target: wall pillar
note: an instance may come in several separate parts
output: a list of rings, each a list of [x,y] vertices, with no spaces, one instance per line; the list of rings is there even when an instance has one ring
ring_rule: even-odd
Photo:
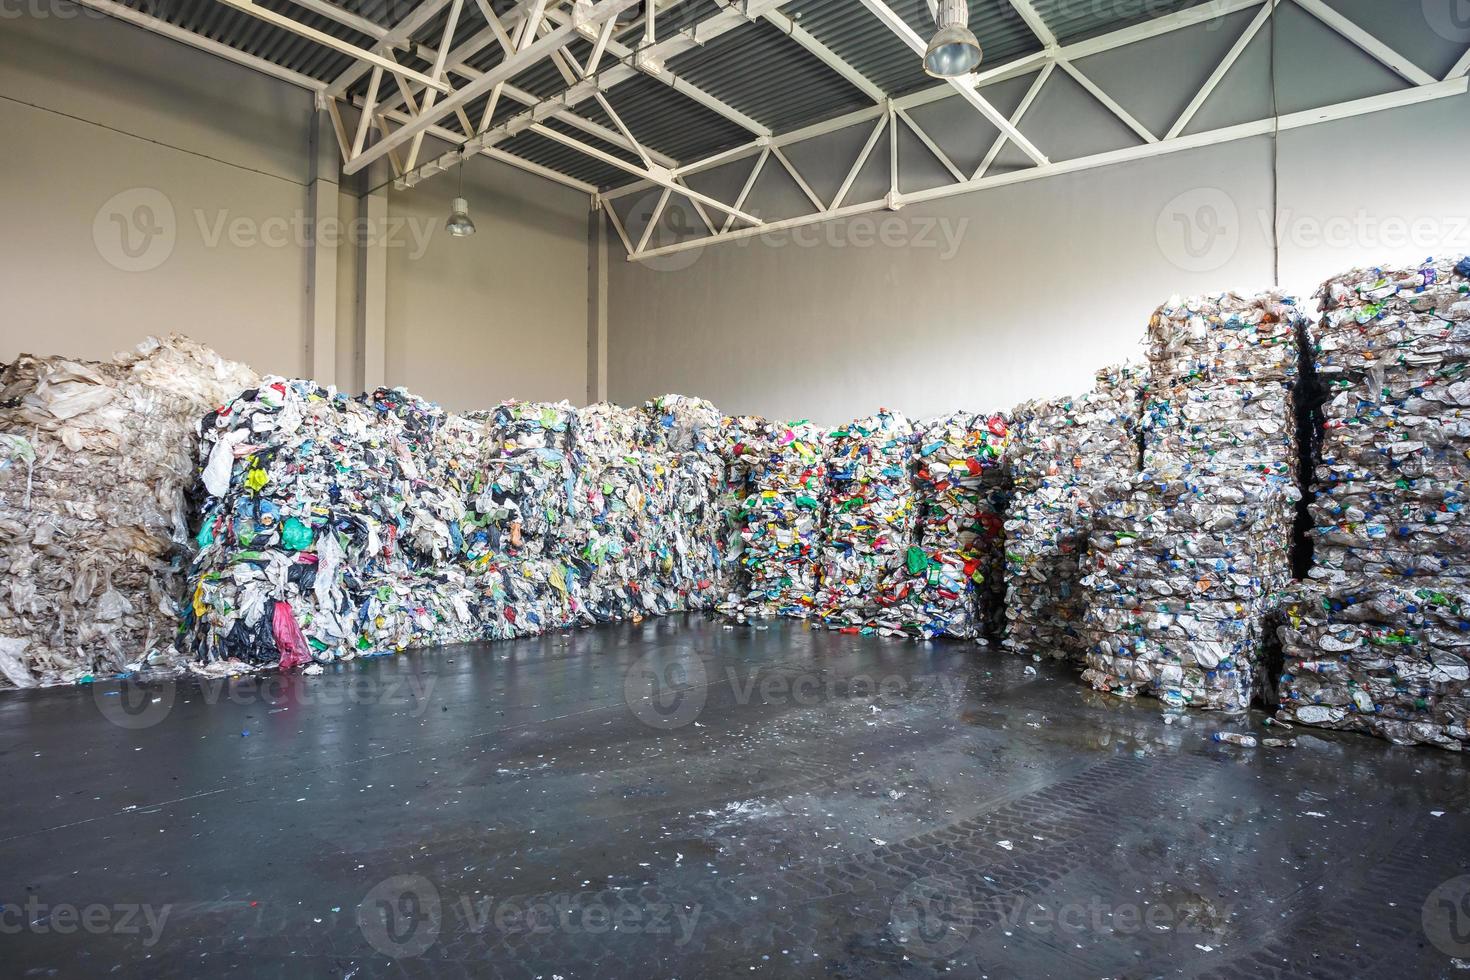
[[[340,156],[329,113],[319,108],[310,123],[307,210],[311,231],[307,240],[306,335],[305,365],[309,377],[324,385],[345,382],[336,377],[337,267],[340,232],[339,189]]]

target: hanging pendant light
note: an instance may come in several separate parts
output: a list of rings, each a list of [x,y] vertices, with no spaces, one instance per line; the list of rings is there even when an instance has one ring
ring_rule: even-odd
[[[968,0],[928,0],[937,28],[928,45],[923,62],[925,72],[933,77],[950,78],[969,74],[979,66],[982,58],[982,50],[976,37],[968,28]]]
[[[463,158],[459,165],[459,184],[461,196],[456,197],[452,202],[450,215],[446,222],[446,229],[452,237],[461,238],[473,235],[476,231],[476,227],[469,215],[467,201],[462,195],[463,191]]]

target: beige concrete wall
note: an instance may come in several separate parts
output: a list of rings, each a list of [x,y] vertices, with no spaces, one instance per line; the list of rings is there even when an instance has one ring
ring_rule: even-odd
[[[69,8],[74,16],[0,18],[0,287],[0,362],[22,351],[104,357],[151,334],[183,332],[263,371],[298,376],[310,371],[307,294],[310,93],[107,17]],[[456,186],[444,176],[405,194],[389,190],[388,226],[366,232],[387,243],[386,380],[455,408],[488,407],[503,397],[583,399],[587,376],[587,198],[578,192],[483,158],[468,165],[466,189],[481,231],[472,239],[451,241],[442,228]],[[364,211],[353,187],[338,193],[335,372],[318,380],[359,391],[364,371],[357,313],[357,249],[348,232]],[[424,154],[442,152],[431,140]]]
[[[0,319],[0,360],[21,351],[62,352],[100,358],[158,332],[182,331],[262,370],[298,374],[305,367],[305,251],[290,231],[268,238],[279,224],[301,214],[306,204],[306,126],[312,99],[300,90],[218,60],[202,71],[201,55],[137,28],[72,9],[75,16],[0,20],[0,195],[0,285],[6,304]]]
[[[441,175],[410,190],[389,193],[388,204],[392,233],[388,255],[386,383],[405,386],[455,409],[486,408],[505,398],[584,401],[587,375],[587,196],[482,157],[465,165],[464,190],[478,233],[462,240],[449,237],[443,226],[459,187],[457,174]]]

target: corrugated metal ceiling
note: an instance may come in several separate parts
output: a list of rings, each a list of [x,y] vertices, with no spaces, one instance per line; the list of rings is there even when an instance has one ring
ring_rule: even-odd
[[[769,22],[759,19],[668,60],[667,69],[778,133],[802,127],[872,104],[860,91]],[[352,58],[213,0],[121,0],[134,9],[322,82],[330,82],[355,64]],[[856,0],[790,0],[781,10],[893,98],[937,84],[922,72],[918,57]],[[690,161],[752,138],[743,127],[670,88],[666,81],[641,75],[610,88],[607,97],[635,136],[655,150],[677,160]],[[1206,0],[1031,0],[1062,43],[1079,40],[1193,6]],[[1008,0],[970,0],[971,22],[990,67],[1039,50],[1041,45]],[[538,135],[526,132],[498,146],[563,173],[602,186],[625,182],[627,173]],[[656,35],[663,40],[726,9],[723,0],[680,0],[659,12]],[[256,0],[261,6],[363,48],[372,47],[374,38],[285,0]],[[389,30],[415,11],[417,0],[332,0],[347,11]],[[514,77],[512,83],[539,98],[550,98],[567,88],[562,73],[549,59]],[[889,0],[891,7],[922,37],[933,30],[926,0]],[[476,3],[465,0],[452,45],[460,46],[487,27]],[[411,40],[431,50],[438,47],[448,10],[429,18]],[[469,66],[483,73],[504,60],[499,46],[491,43],[465,60]],[[552,126],[630,161],[634,155],[559,121]],[[629,48],[640,44],[643,28],[637,10],[615,37]],[[431,56],[413,46],[396,52],[404,65],[427,72]],[[526,109],[522,103],[503,97],[491,125],[498,125]],[[590,99],[573,111],[610,129],[613,123]],[[583,64],[592,46],[579,36],[571,44],[572,54]],[[478,124],[486,99],[466,107],[468,117]],[[517,0],[491,0],[498,14],[513,9]],[[365,76],[352,89],[360,95],[368,84]],[[602,68],[618,60],[608,54]],[[396,85],[384,90],[396,99]]]

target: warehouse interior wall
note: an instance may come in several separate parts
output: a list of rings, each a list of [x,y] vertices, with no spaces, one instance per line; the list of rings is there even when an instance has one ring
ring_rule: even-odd
[[[184,333],[260,370],[298,376],[305,368],[305,254],[298,235],[265,222],[301,214],[306,202],[307,150],[303,135],[313,110],[312,98],[301,90],[80,7],[37,7],[46,14],[0,20],[0,195],[5,232],[0,238],[0,273],[8,309],[0,321],[0,362],[24,351],[102,358],[155,334]]]
[[[383,380],[454,408],[486,408],[507,397],[583,400],[587,387],[587,195],[484,157],[466,164],[464,189],[479,230],[471,239],[451,240],[443,226],[458,185],[450,174],[403,193],[385,188],[386,218],[365,223],[364,182],[339,179],[328,140],[327,210],[311,200],[314,104],[309,92],[90,10],[64,5],[39,5],[26,16],[0,17],[0,149],[0,206],[6,234],[0,237],[0,273],[8,308],[0,323],[0,363],[26,351],[103,359],[152,335],[181,332],[265,373],[311,377],[353,393],[365,384],[359,241],[377,243],[386,254],[379,344]],[[328,317],[314,338],[310,270],[313,248],[331,248]],[[336,215],[331,236],[312,234],[313,214]],[[444,146],[428,139],[423,155],[442,153]]]
[[[583,402],[587,386],[587,233],[588,195],[480,156],[464,164],[463,196],[467,199],[477,234],[463,239],[451,238],[443,228],[454,198],[460,195],[458,173],[443,174],[410,189],[389,192],[386,380],[458,410],[490,407],[505,398]],[[443,152],[426,145],[423,153]]]
[[[667,391],[699,394],[729,412],[837,423],[885,406],[918,417],[955,409],[1004,410],[1025,399],[1083,392],[1101,367],[1142,356],[1141,342],[1151,311],[1173,294],[1269,288],[1274,278],[1273,223],[1280,228],[1280,284],[1306,302],[1324,278],[1353,267],[1470,249],[1470,195],[1466,195],[1463,162],[1470,151],[1470,97],[1458,96],[1282,132],[1276,148],[1269,135],[1046,178],[631,262],[615,238],[609,268],[609,398],[630,404]],[[1171,46],[1166,38],[1094,58],[1079,67],[1156,132],[1163,132],[1239,32],[1239,14],[1235,20]],[[1277,97],[1281,113],[1397,90],[1402,80],[1299,11],[1282,8]],[[1060,71],[1029,112],[1040,149],[1058,161],[1135,144],[1139,141]],[[1225,127],[1272,115],[1271,64],[1267,38],[1258,36],[1186,133]],[[867,124],[786,149],[793,162],[823,200],[830,200],[872,127]],[[977,113],[955,98],[913,112],[962,169],[982,159],[996,131],[977,131]],[[771,163],[752,190],[747,209],[774,220],[812,211],[795,182]],[[905,131],[899,146],[902,191],[911,192],[951,181],[923,145]],[[886,133],[845,201],[880,199],[888,186]],[[749,159],[690,178],[692,187],[734,198],[752,168]],[[1415,36],[1399,42],[1441,75],[1464,50],[1463,44]],[[661,193],[655,187],[616,200],[614,205],[635,243]],[[692,211],[670,207],[650,239],[654,247],[701,223]],[[1004,114],[1019,103],[1029,77],[985,90]],[[1010,148],[997,159],[998,173],[1026,165]],[[1353,17],[1373,17],[1373,5],[1355,4]],[[1150,67],[1143,86],[1137,81],[1140,62]]]

